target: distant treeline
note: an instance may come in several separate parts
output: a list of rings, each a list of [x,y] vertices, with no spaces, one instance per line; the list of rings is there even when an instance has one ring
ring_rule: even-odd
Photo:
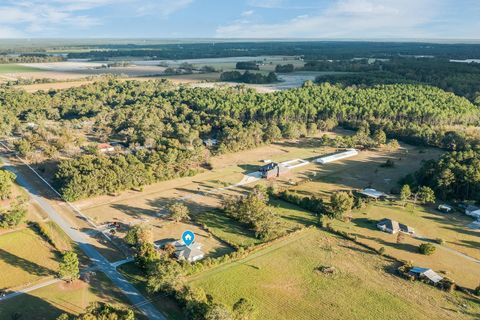
[[[51,62],[55,62],[64,61],[64,58],[61,56],[55,56],[44,54],[32,54],[10,55],[1,55],[0,53],[0,64],[17,63],[30,63]]]
[[[279,81],[275,73],[271,72],[266,75],[259,73],[252,73],[247,70],[243,74],[237,71],[223,72],[220,76],[220,81],[245,83],[252,84],[264,84],[273,83]]]
[[[351,74],[327,75],[317,77],[317,82],[321,82],[340,83],[347,86],[352,85],[370,86],[380,84],[407,83],[420,83],[432,85],[465,97],[472,101],[480,98],[480,63],[465,63],[451,62],[447,59],[429,58],[395,58],[388,61],[379,61],[369,64],[366,60],[360,61],[315,61],[305,63],[305,70],[326,71],[343,71],[354,72]],[[478,103],[480,106],[480,99]]]
[[[153,59],[182,59],[248,56],[277,55],[304,56],[306,60],[315,60],[365,58],[375,57],[379,58],[394,57],[401,55],[413,56],[428,55],[448,59],[467,59],[480,58],[480,44],[450,44],[416,43],[363,42],[325,41],[285,41],[263,42],[213,42],[207,43],[161,44],[146,45],[142,44],[124,45],[120,44],[90,45],[92,51],[82,52],[72,52],[68,54],[68,58],[82,58],[98,60],[106,60],[110,58],[127,57],[147,57]],[[73,51],[76,46],[71,46]]]

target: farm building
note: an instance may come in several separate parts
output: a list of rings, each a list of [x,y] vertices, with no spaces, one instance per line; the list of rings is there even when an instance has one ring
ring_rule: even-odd
[[[290,170],[286,167],[278,164],[279,163],[272,162],[263,166],[258,170],[262,173],[262,178],[270,179],[278,177],[288,172]]]
[[[431,269],[418,267],[413,267],[409,272],[409,274],[417,278],[421,279],[425,279],[433,283],[434,284],[436,284],[442,280],[443,278]]]
[[[414,229],[406,225],[399,223],[396,221],[389,219],[384,219],[377,223],[377,228],[381,230],[382,231],[393,234],[400,232],[406,233],[411,235],[415,233]]]
[[[389,195],[371,188],[367,188],[363,190],[358,192],[360,194],[367,197],[375,199],[375,200],[380,199],[388,198],[389,196]]]
[[[210,148],[215,146],[218,145],[218,141],[219,140],[210,138],[208,139],[203,140],[203,142],[205,146]]]
[[[355,149],[346,149],[348,150],[342,152],[327,156],[319,158],[313,161],[322,164],[324,164],[344,159],[352,157],[358,155],[358,151]]]
[[[469,205],[465,210],[465,214],[469,215],[470,216],[480,220],[480,208],[477,208],[479,207]]]
[[[112,152],[116,149],[113,146],[107,143],[102,143],[97,145],[97,150],[101,153],[107,153]]]
[[[450,206],[445,204],[442,204],[438,206],[438,210],[442,212],[449,213],[453,211],[453,207]]]
[[[182,242],[184,241],[176,241],[171,243],[175,248],[175,256],[180,260],[185,260],[189,262],[193,262],[198,261],[204,258],[204,254],[202,250],[201,249],[201,244],[195,242],[190,245],[191,246],[187,246]]]

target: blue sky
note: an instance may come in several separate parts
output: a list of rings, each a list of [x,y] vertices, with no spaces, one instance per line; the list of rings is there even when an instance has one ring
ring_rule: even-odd
[[[315,38],[336,39],[340,38],[357,39],[433,38],[442,39],[480,39],[480,0],[212,0],[25,0],[0,0],[0,38],[99,38],[106,37],[129,38]]]

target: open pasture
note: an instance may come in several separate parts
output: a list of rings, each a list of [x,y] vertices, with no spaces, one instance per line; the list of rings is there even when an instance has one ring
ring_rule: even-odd
[[[269,247],[259,251],[244,259],[208,270],[192,277],[189,282],[194,286],[202,288],[216,300],[230,306],[243,296],[255,304],[259,319],[446,319],[474,319],[480,310],[480,306],[477,301],[457,293],[449,294],[419,282],[408,282],[391,273],[395,267],[391,262],[352,243],[327,234],[315,229],[310,229],[278,242]],[[322,266],[334,267],[337,271],[332,276],[315,270]]]

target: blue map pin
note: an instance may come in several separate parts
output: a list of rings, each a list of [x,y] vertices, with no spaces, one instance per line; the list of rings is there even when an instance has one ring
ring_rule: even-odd
[[[193,242],[195,238],[194,232],[187,230],[182,234],[182,239],[186,246],[190,246]]]

